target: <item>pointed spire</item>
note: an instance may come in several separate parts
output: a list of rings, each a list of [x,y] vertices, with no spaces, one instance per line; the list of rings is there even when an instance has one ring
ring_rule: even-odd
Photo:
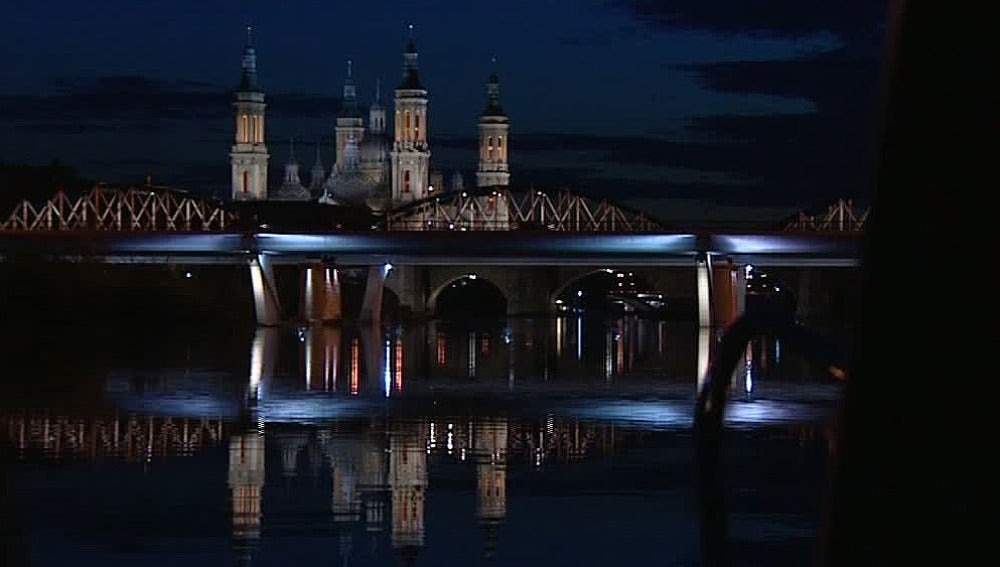
[[[487,106],[484,112],[483,116],[505,116],[505,115],[500,103],[499,92],[499,81],[495,72],[496,62],[496,58],[492,57],[493,70],[490,74],[487,85],[487,91],[488,97]]]
[[[247,43],[244,49],[242,60],[242,72],[240,88],[241,91],[259,91],[260,89],[257,80],[256,61],[255,50],[252,44],[252,27],[248,25],[246,29],[247,33]]]
[[[418,55],[413,36],[413,24],[409,24],[409,31],[410,35],[404,55],[403,80],[398,89],[419,90],[424,90],[420,82],[418,76],[418,64],[417,66]]]
[[[352,75],[352,62],[349,58],[347,61],[347,74],[343,86],[343,92],[342,105],[340,117],[356,117],[360,115],[358,110],[356,90]]]

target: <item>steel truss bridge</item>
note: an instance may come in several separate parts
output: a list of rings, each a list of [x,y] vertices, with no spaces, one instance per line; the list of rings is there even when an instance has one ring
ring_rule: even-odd
[[[503,187],[442,194],[389,210],[371,229],[379,231],[540,231],[590,233],[662,233],[671,231],[664,224],[640,212],[603,200],[596,200],[564,190],[554,195],[534,189],[518,193]],[[8,217],[0,219],[0,232],[61,232],[70,231],[129,232],[237,232],[242,228],[255,231],[258,227],[241,227],[239,216],[222,202],[196,199],[172,188],[155,186],[119,187],[100,185],[74,199],[60,192],[43,204],[36,205],[26,200],[17,205]],[[782,226],[777,223],[771,231],[800,232],[859,232],[864,230],[869,210],[857,210],[851,200],[840,199],[818,214],[800,213]]]

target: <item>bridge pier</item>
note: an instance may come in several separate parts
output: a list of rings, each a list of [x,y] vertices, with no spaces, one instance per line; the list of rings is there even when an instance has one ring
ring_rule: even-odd
[[[276,362],[277,348],[279,340],[279,329],[273,328],[257,328],[251,346],[249,377],[249,387],[248,398],[251,405],[256,405],[262,394],[262,389],[267,380],[273,376]]]
[[[281,324],[281,310],[276,287],[273,267],[267,256],[263,254],[258,254],[250,260],[249,266],[254,302],[256,323],[261,326],[275,326]]]
[[[359,317],[359,321],[377,325],[381,323],[381,314],[383,293],[386,279],[392,267],[389,263],[385,265],[369,266],[363,301]]]
[[[745,274],[741,267],[730,261],[714,263],[710,254],[696,260],[696,274],[699,320],[699,327],[726,327],[745,311],[746,286]]]
[[[398,296],[401,308],[411,315],[422,315],[426,313],[428,293],[427,286],[427,266],[394,266],[386,279],[386,285]]]
[[[301,293],[301,316],[309,324],[319,324],[340,321],[342,317],[342,308],[341,287],[339,279],[339,273],[336,268],[327,266],[322,262],[317,261],[308,263],[303,270]]]

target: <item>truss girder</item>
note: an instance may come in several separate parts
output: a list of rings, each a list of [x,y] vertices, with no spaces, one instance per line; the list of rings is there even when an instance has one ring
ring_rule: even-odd
[[[97,187],[73,200],[61,191],[39,208],[26,200],[17,205],[9,217],[0,223],[0,231],[63,231],[74,230],[176,232],[193,231],[221,231],[234,224],[236,218],[234,213],[227,211],[218,204],[182,196],[168,190],[116,189]]]
[[[825,211],[812,215],[801,212],[784,226],[786,231],[816,232],[821,231],[835,231],[844,232],[863,231],[871,209],[857,210],[852,200],[842,198],[829,205]]]
[[[553,197],[548,193],[532,190],[520,196],[506,189],[498,189],[486,194],[455,193],[440,196],[388,213],[382,228],[396,231],[419,230],[471,230],[476,231],[511,230],[531,228],[555,231],[584,232],[655,232],[664,230],[660,224],[639,212],[628,211],[605,200],[598,201],[564,191]]]

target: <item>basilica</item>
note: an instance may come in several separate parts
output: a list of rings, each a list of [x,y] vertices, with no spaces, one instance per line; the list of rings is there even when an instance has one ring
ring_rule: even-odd
[[[269,189],[268,176],[269,155],[265,135],[265,95],[258,82],[255,50],[249,35],[242,59],[242,78],[234,100],[235,136],[230,154],[232,197],[234,201],[274,200],[283,201],[310,201],[327,204],[365,205],[378,212],[431,196],[436,191],[444,191],[443,180],[431,172],[428,121],[428,92],[418,75],[418,54],[410,27],[410,37],[403,55],[403,78],[394,91],[393,108],[389,112],[381,101],[381,87],[377,85],[375,98],[365,114],[358,100],[350,61],[343,87],[342,104],[334,126],[334,163],[328,173],[321,162],[321,147],[317,144],[315,165],[310,169],[308,187],[301,180],[293,146],[280,184]],[[508,119],[500,105],[498,80],[494,72],[487,82],[487,105],[478,122],[479,152],[476,180],[477,187],[508,186]],[[462,177],[456,171],[450,189],[461,189]],[[387,114],[392,116],[391,132]]]

